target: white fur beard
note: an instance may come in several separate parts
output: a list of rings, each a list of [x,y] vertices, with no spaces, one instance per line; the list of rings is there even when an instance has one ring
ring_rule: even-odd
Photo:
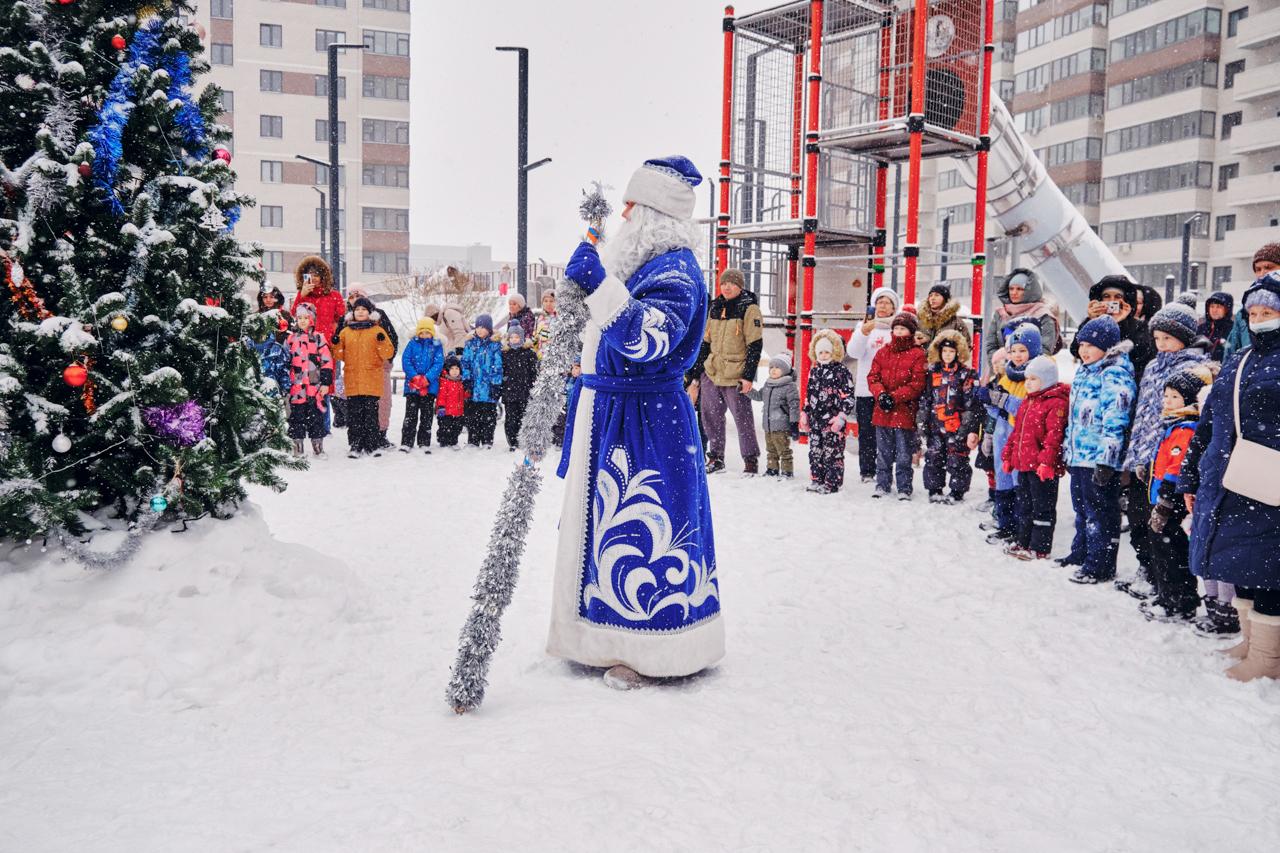
[[[701,242],[701,226],[690,220],[679,220],[642,205],[635,205],[628,220],[624,220],[613,236],[606,241],[600,251],[606,271],[625,283],[641,266],[658,256],[677,249],[688,248],[696,252]]]

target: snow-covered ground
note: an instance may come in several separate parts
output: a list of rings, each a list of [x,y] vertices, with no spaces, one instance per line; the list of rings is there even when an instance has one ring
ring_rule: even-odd
[[[1280,684],[1236,685],[1223,677],[1217,643],[1141,619],[1133,602],[1111,588],[1077,588],[1055,566],[1015,562],[983,543],[972,508],[877,502],[856,482],[831,498],[805,494],[802,484],[719,475],[711,481],[729,652],[720,667],[688,682],[625,694],[543,653],[560,486],[550,478],[483,709],[459,719],[443,703],[443,689],[494,508],[514,456],[501,449],[323,462],[293,476],[286,494],[254,493],[254,507],[233,522],[202,522],[186,534],[156,533],[132,565],[102,575],[29,549],[0,562],[0,851],[658,850],[1145,851],[1266,850],[1280,843]]]

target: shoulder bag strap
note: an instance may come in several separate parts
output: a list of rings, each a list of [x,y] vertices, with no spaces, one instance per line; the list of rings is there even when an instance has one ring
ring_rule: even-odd
[[[1234,386],[1234,404],[1233,409],[1235,432],[1237,443],[1241,438],[1242,434],[1240,416],[1240,392],[1242,380],[1246,363],[1252,351],[1247,349],[1243,354],[1236,376]]]

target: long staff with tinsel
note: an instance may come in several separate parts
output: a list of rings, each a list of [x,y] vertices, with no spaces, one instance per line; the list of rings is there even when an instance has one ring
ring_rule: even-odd
[[[542,477],[539,464],[551,444],[553,426],[565,404],[565,378],[581,351],[581,336],[588,316],[582,290],[576,285],[563,279],[556,289],[557,313],[551,324],[551,338],[536,379],[519,436],[519,445],[527,455],[511,474],[491,531],[488,550],[475,585],[472,609],[461,631],[458,653],[446,694],[447,701],[458,715],[477,708],[483,702],[491,658],[501,638],[500,619],[512,599]],[[612,211],[599,182],[580,204],[580,213],[589,226],[586,238],[595,244],[602,239],[603,222]]]

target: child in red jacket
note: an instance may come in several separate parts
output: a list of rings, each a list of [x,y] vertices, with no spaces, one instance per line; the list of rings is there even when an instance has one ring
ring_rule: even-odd
[[[458,448],[458,439],[465,422],[465,404],[467,395],[462,382],[461,363],[457,356],[451,354],[444,359],[442,372],[439,383],[439,392],[436,400],[437,412],[437,442],[442,447]]]
[[[1056,362],[1050,357],[1042,355],[1029,362],[1025,371],[1027,396],[1019,408],[1011,433],[1003,451],[1003,469],[1006,473],[1019,472],[1015,502],[1016,530],[1014,539],[1005,547],[1004,552],[1021,560],[1047,559],[1051,550],[1055,526],[1059,479],[1065,472],[1063,444],[1070,407],[1070,387],[1059,382]]]
[[[916,420],[919,401],[925,390],[927,368],[925,351],[915,343],[914,336],[919,324],[914,314],[900,311],[891,322],[891,342],[876,353],[867,378],[869,389],[877,404],[872,420],[876,430],[877,460],[875,498],[885,497],[891,492],[896,474],[899,500],[908,501],[912,497],[913,475],[913,457],[917,449]]]

